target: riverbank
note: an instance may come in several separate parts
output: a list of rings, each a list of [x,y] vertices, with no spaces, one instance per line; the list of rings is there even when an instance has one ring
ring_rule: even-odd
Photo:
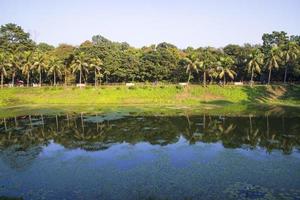
[[[91,104],[99,106],[112,105],[112,104],[119,105],[170,105],[185,106],[207,104],[225,105],[230,104],[264,104],[281,105],[298,106],[300,103],[300,86],[281,86],[277,85],[269,86],[256,86],[252,88],[248,86],[227,86],[223,87],[215,85],[212,85],[205,88],[198,85],[191,85],[187,87],[182,87],[175,85],[164,85],[158,86],[145,85],[141,86],[134,86],[130,87],[122,86],[108,86],[79,88],[71,87],[53,87],[31,88],[5,88],[0,90],[0,107],[7,107],[25,105],[76,105]]]
[[[205,88],[198,85],[191,85],[187,87],[180,87],[176,85],[163,85],[157,86],[147,85],[130,87],[122,86],[101,86],[96,88],[92,87],[81,88],[69,87],[16,88],[5,88],[0,90],[0,116],[11,116],[32,113],[43,113],[47,114],[54,112],[92,112],[113,109],[120,110],[120,107],[124,107],[124,110],[145,110],[148,112],[158,112],[164,108],[172,108],[168,110],[175,113],[177,108],[186,108],[194,111],[193,107],[210,113],[241,113],[245,111],[255,113],[261,110],[269,110],[270,107],[292,107],[289,109],[300,108],[300,86],[281,86],[277,85],[269,86],[256,86],[252,88],[248,86],[227,86],[223,87],[215,85],[212,85]],[[256,109],[252,109],[254,105]]]

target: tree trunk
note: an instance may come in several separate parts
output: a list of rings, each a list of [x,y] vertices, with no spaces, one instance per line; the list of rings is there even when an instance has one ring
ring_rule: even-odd
[[[224,78],[223,76],[224,80],[222,81],[224,81],[223,85],[225,86],[226,82],[226,76],[224,72]]]
[[[270,84],[271,76],[272,68],[270,68],[269,73],[268,82],[268,86]]]
[[[15,76],[15,72],[13,72],[12,77],[12,87],[14,87],[14,82]]]
[[[206,72],[204,70],[203,75],[203,84],[205,88],[206,86]]]
[[[254,69],[252,67],[251,74],[251,79],[250,83],[251,87],[253,86],[253,82],[254,70],[253,72]]]
[[[54,86],[56,86],[56,74],[54,69],[54,75],[53,73],[54,78],[53,76],[54,80]]]
[[[64,83],[66,87],[67,85],[67,70],[65,68],[64,74],[65,72]]]
[[[41,79],[41,68],[39,71],[39,87],[41,87],[42,80]]]
[[[27,87],[29,87],[29,83],[30,73],[28,71],[27,78]]]
[[[1,74],[1,88],[3,88],[4,76],[3,71]]]
[[[80,89],[82,86],[81,87],[82,76],[82,72],[80,68],[80,77],[79,81],[80,85]]]
[[[252,117],[253,116],[249,115],[250,129],[250,133],[251,135],[253,131],[252,130]]]
[[[286,83],[287,75],[287,69],[288,71],[287,67],[288,69],[287,65],[285,68],[284,81],[284,85]]]
[[[191,73],[190,71],[188,75],[188,79],[187,83],[189,84],[191,75]]]
[[[95,83],[94,84],[96,88],[97,85],[97,81],[96,72],[96,68],[94,74],[95,72]]]

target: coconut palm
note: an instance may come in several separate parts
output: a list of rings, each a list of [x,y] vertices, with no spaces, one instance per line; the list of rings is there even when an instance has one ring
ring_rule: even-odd
[[[187,83],[189,84],[190,79],[191,77],[192,71],[196,71],[198,74],[198,66],[202,66],[203,64],[203,62],[201,62],[197,59],[189,58],[187,57],[183,59],[184,64],[185,62],[186,73],[188,73],[188,79]]]
[[[248,73],[252,74],[251,75],[251,82],[250,80],[251,88],[253,85],[253,81],[254,73],[257,72],[259,74],[261,72],[261,68],[260,68],[263,64],[263,53],[258,49],[256,49],[252,51],[249,56],[247,65]]]
[[[279,68],[279,64],[278,64],[281,60],[282,53],[278,47],[277,46],[273,46],[270,51],[269,54],[266,59],[266,64],[268,71],[269,69],[268,84],[270,84],[272,70],[273,68],[277,69]]]
[[[41,87],[42,81],[42,72],[46,67],[47,66],[46,63],[46,59],[45,54],[41,53],[42,52],[37,52],[34,56],[34,61],[33,68],[37,70],[39,74],[39,87]]]
[[[95,88],[97,85],[97,81],[100,76],[100,79],[102,75],[100,69],[101,71],[101,67],[103,64],[102,60],[99,58],[92,58],[90,62],[90,67],[93,71],[94,69],[94,77],[95,75],[94,79],[95,83],[94,81]],[[100,81],[101,83],[101,78]]]
[[[227,75],[233,80],[236,75],[236,72],[231,68],[235,67],[234,65],[235,63],[233,59],[231,57],[227,56],[221,56],[219,61],[218,64],[219,65],[217,69],[219,72],[219,78],[223,78],[223,83],[225,86],[226,82],[226,75]]]
[[[30,75],[33,64],[32,52],[28,51],[27,51],[22,55],[23,57],[23,61],[22,74],[24,74],[27,78],[27,87],[29,87]]]
[[[299,52],[299,47],[296,42],[289,42],[285,47],[284,45],[283,55],[283,59],[285,63],[285,68],[284,79],[284,83],[286,83],[288,67],[290,63],[291,63],[297,59]]]
[[[6,60],[7,58],[5,54],[1,52],[0,55],[0,66],[1,82],[1,88],[3,88],[4,80],[4,76],[7,76],[7,70],[6,72],[7,64],[7,60]]]
[[[84,73],[84,72],[88,73],[88,66],[89,66],[87,62],[86,61],[86,56],[84,52],[79,53],[76,57],[75,55],[75,58],[72,65],[71,66],[72,70],[73,68],[73,73],[79,72],[79,77],[80,89],[81,87],[82,81],[82,77]]]
[[[15,78],[17,72],[21,67],[22,58],[20,54],[17,52],[12,53],[14,54],[10,54],[9,61],[11,66],[10,69],[12,77],[11,76],[12,86],[14,86]]]
[[[53,75],[53,85],[56,86],[56,76],[61,77],[62,73],[62,69],[63,67],[62,63],[58,58],[52,57],[49,59],[48,70],[48,75]]]
[[[206,76],[207,76],[209,72],[211,67],[212,67],[214,63],[213,59],[213,55],[208,51],[206,50],[201,54],[199,56],[199,60],[201,60],[201,62],[199,62],[198,68],[203,74],[203,85],[205,88],[206,84]]]
[[[212,84],[214,79],[218,77],[219,75],[216,67],[215,66],[210,68],[209,69],[207,73],[210,79],[210,84]]]

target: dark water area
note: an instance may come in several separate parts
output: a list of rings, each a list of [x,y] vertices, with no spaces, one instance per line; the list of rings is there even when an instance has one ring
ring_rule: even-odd
[[[119,113],[107,113],[109,114],[47,115],[20,116],[13,118],[0,118],[0,196],[5,197],[25,199],[180,199],[287,199],[296,200],[300,199],[300,117],[287,115],[281,116],[265,115],[261,116],[245,115],[241,116],[203,115],[158,116],[152,115],[123,115]]]

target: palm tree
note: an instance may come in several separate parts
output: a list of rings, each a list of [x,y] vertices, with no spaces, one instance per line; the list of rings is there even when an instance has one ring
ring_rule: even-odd
[[[101,67],[103,64],[102,60],[99,58],[92,58],[91,61],[90,68],[94,70],[94,77],[95,75],[94,79],[95,83],[94,84],[96,88],[97,84],[98,77],[102,77],[100,76],[102,75],[100,69],[101,71]],[[101,80],[100,81],[101,83]]]
[[[210,51],[206,50],[205,50],[201,57],[202,57],[202,62],[199,63],[199,68],[203,73],[203,85],[205,88],[206,84],[206,75],[207,75],[212,79],[214,75],[213,71],[215,70],[213,69],[216,63],[216,60],[214,56]]]
[[[59,76],[59,78],[62,74],[62,66],[63,66],[61,61],[57,58],[53,57],[51,58],[50,58],[48,66],[49,67],[48,70],[48,75],[53,75],[53,85],[56,86],[56,77]]]
[[[259,73],[261,72],[261,68],[260,68],[263,64],[263,53],[258,49],[254,49],[249,56],[248,61],[247,67],[248,69],[248,73],[251,73],[251,82],[250,80],[251,88],[253,85],[253,80],[254,74],[255,72]]]
[[[289,42],[286,46],[282,47],[286,49],[283,50],[283,57],[285,64],[284,83],[286,83],[288,67],[288,65],[297,59],[299,51],[299,47],[296,42]]]
[[[234,61],[231,57],[227,56],[221,56],[220,58],[218,70],[219,72],[219,78],[223,78],[224,83],[223,83],[225,86],[226,82],[226,75],[227,75],[232,79],[234,79],[234,76],[236,76],[236,72],[233,70],[232,69],[234,66]]]
[[[0,55],[0,66],[1,82],[1,88],[3,88],[4,78],[4,76],[7,76],[7,70],[6,72],[7,62],[6,57],[4,53],[1,52]]]
[[[22,75],[23,74],[27,76],[27,87],[29,87],[30,75],[33,64],[32,52],[28,51],[26,51],[25,53],[24,51],[23,57],[24,61],[23,59]]]
[[[207,73],[210,79],[210,84],[212,84],[215,77],[216,79],[219,75],[216,67],[213,67],[209,69]]]
[[[42,81],[42,73],[43,69],[47,68],[46,67],[46,63],[45,54],[41,53],[42,52],[37,52],[37,53],[34,57],[34,61],[33,68],[37,69],[37,70],[39,74],[39,87],[41,87]]]
[[[10,54],[10,61],[11,67],[10,67],[12,75],[11,79],[12,81],[12,86],[14,86],[14,82],[15,80],[14,81],[17,72],[20,68],[21,67],[21,63],[22,59],[20,54],[17,52],[12,53],[14,54]]]
[[[198,74],[198,66],[204,65],[203,64],[203,62],[201,62],[197,59],[194,59],[186,57],[186,58],[183,59],[184,64],[185,62],[186,73],[188,73],[188,79],[187,83],[189,84],[189,83],[191,76],[192,71],[196,71]]]
[[[274,68],[278,69],[279,67],[278,61],[279,62],[281,61],[281,57],[282,53],[278,47],[277,46],[273,46],[271,49],[271,50],[267,58],[266,59],[267,63],[266,61],[266,64],[269,71],[268,82],[268,84],[270,84],[272,69]]]
[[[76,55],[72,65],[71,66],[72,70],[73,68],[73,73],[75,73],[79,71],[79,77],[80,89],[81,87],[82,81],[82,77],[84,73],[84,72],[88,73],[88,63],[86,62],[86,58],[84,57],[86,57],[84,52],[80,52],[77,56]]]

